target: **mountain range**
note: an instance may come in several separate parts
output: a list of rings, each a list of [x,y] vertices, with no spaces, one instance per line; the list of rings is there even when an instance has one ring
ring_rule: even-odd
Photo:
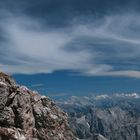
[[[13,78],[6,74],[0,72],[0,140],[140,140],[140,96],[138,93],[118,94],[113,94],[109,95],[107,94],[87,96],[80,97],[76,96],[72,96],[67,100],[60,100],[55,102],[48,97],[40,95],[38,92],[30,90],[27,87],[18,85],[13,79]]]
[[[74,134],[80,139],[85,140],[140,140],[140,98],[139,94],[135,93],[131,93],[127,94],[114,94],[110,95],[104,94],[103,95],[78,97],[74,96],[69,99],[66,101],[59,101],[58,104],[64,111],[68,113],[70,125],[72,129]]]

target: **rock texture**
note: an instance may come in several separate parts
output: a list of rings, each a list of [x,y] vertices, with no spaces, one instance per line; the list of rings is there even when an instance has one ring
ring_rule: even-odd
[[[67,120],[67,115],[57,107],[53,101],[48,98],[44,96],[40,96],[37,92],[32,91],[27,88],[26,87],[17,85],[13,79],[7,75],[3,73],[0,73],[0,140],[74,140],[76,139],[73,135],[69,128]]]
[[[140,140],[140,98],[122,98],[122,95],[121,98],[116,97],[114,98],[109,99],[103,98],[99,100],[95,98],[92,99],[87,97],[76,97],[67,102],[65,101],[64,103],[58,104],[69,114],[70,120],[70,125],[73,131],[78,138],[84,140]]]

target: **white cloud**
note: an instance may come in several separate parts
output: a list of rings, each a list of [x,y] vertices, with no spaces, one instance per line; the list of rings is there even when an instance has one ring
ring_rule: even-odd
[[[117,71],[104,71],[96,73],[92,72],[94,73],[91,72],[87,72],[87,74],[86,72],[87,76],[120,76],[127,77],[140,78],[140,71],[128,70],[119,70]]]
[[[8,36],[7,37],[8,41],[4,44],[7,49],[8,47],[8,51],[6,54],[10,61],[13,61],[19,63],[16,65],[8,65],[4,64],[1,68],[3,70],[7,72],[18,73],[48,73],[57,70],[66,70],[73,69],[71,70],[83,69],[84,66],[88,66],[88,60],[89,62],[91,56],[89,52],[85,50],[83,52],[83,50],[76,52],[69,52],[64,49],[65,45],[72,41],[72,37],[67,33],[62,31],[42,31],[32,30],[28,29],[28,25],[25,21],[30,19],[23,18],[25,19],[19,20],[12,20],[8,21],[8,25],[3,25],[4,29]],[[33,25],[34,27],[34,23],[30,21],[30,22],[29,26]],[[9,23],[10,21],[10,25],[9,27]]]
[[[73,25],[72,27],[68,27],[63,29],[50,29],[46,27],[42,30],[42,25],[38,22],[32,19],[25,17],[13,17],[5,19],[0,25],[3,29],[4,33],[4,37],[6,37],[6,41],[1,43],[1,51],[4,55],[0,57],[1,59],[0,64],[1,62],[0,69],[3,71],[10,73],[23,73],[27,74],[38,73],[50,73],[54,71],[61,70],[71,70],[75,71],[80,72],[86,75],[111,76],[120,76],[133,77],[140,78],[140,72],[138,68],[133,68],[130,64],[130,69],[126,68],[120,66],[116,71],[117,63],[113,64],[114,61],[119,63],[123,62],[124,63],[132,59],[132,64],[134,59],[140,56],[140,43],[139,39],[140,21],[137,14],[132,15],[126,14],[123,15],[110,16],[96,22],[91,22],[91,24],[87,24],[79,25],[78,23]],[[89,38],[89,41],[84,40],[85,38]],[[108,52],[104,53],[106,49],[109,49]],[[110,50],[114,50],[112,55]],[[111,65],[108,61],[112,61]],[[72,50],[67,49],[72,47]],[[99,47],[95,45],[98,43]],[[75,49],[78,48],[78,51]]]

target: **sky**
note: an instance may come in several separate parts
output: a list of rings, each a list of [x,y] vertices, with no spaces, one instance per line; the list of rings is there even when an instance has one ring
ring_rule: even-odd
[[[23,84],[32,89],[38,90],[42,94],[53,96],[85,95],[101,93],[128,92],[140,92],[140,85],[139,87],[140,79],[140,30],[140,0],[60,0],[26,0],[22,1],[16,0],[11,1],[9,0],[1,1],[0,2],[0,70],[13,76],[19,84]]]

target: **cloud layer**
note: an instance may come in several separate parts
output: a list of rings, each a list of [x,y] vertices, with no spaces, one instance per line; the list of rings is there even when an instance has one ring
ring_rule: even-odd
[[[75,17],[68,23],[71,25],[57,28],[51,27],[40,20],[34,18],[30,16],[24,15],[7,14],[4,13],[5,16],[1,16],[0,29],[2,33],[0,36],[1,39],[0,44],[0,70],[10,73],[20,73],[24,74],[43,73],[49,73],[60,70],[69,70],[73,71],[78,72],[83,75],[92,76],[120,76],[133,77],[140,78],[140,62],[139,64],[140,56],[140,43],[139,39],[140,33],[140,22],[139,18],[140,14],[137,12],[127,13],[120,14],[104,15],[104,17],[87,20],[91,16],[87,17],[83,16],[82,18],[89,21],[87,22],[81,22],[81,17]]]

